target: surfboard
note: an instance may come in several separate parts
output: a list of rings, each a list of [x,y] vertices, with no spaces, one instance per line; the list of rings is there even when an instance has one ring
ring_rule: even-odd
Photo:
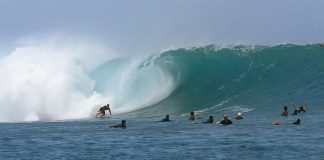
[[[104,116],[98,115],[100,116],[93,116],[96,118],[100,119],[111,118],[111,116]]]

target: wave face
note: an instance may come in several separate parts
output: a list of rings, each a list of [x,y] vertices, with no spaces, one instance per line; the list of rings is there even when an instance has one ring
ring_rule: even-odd
[[[233,114],[239,111],[244,112],[250,111],[276,114],[280,112],[283,105],[287,105],[291,106],[291,102],[297,105],[303,105],[305,99],[313,106],[323,105],[324,89],[324,48],[317,45],[293,45],[289,44],[269,47],[263,46],[236,46],[224,48],[211,45],[210,46],[187,49],[181,49],[164,52],[154,61],[155,65],[160,67],[173,77],[176,86],[170,95],[159,103],[144,110],[138,112],[141,116],[150,115],[159,115],[169,113],[187,113],[192,111],[228,114]]]
[[[293,102],[301,105],[305,99],[313,106],[323,104],[324,90],[324,48],[317,45],[293,45],[289,44],[274,46],[243,46],[221,47],[212,45],[187,49],[170,50],[157,55],[141,57],[112,59],[93,69],[87,69],[84,62],[97,60],[88,56],[82,60],[78,57],[68,57],[64,54],[37,54],[42,51],[32,49],[32,54],[28,54],[24,51],[18,51],[0,61],[0,74],[6,78],[1,78],[0,105],[0,122],[75,119],[91,117],[100,106],[110,102],[113,114],[129,113],[126,115],[142,116],[160,116],[166,114],[182,114],[192,111],[216,113],[233,113],[238,111],[247,112],[253,110],[255,114],[260,111],[273,112],[274,107],[280,108],[284,105],[289,105]]]

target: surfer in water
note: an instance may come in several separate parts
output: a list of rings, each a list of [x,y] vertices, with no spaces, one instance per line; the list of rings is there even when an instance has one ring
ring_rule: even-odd
[[[170,115],[166,115],[166,117],[159,122],[169,122],[170,121],[169,116]]]
[[[295,125],[300,125],[300,121],[302,120],[298,119],[296,120],[298,121],[291,123]]]
[[[242,120],[243,118],[241,115],[240,111],[235,118],[237,120]]]
[[[284,106],[284,110],[281,115],[282,116],[287,117],[288,115],[288,107],[286,106]]]
[[[210,124],[208,123],[213,123],[214,121],[212,114],[210,117],[209,115],[209,119],[206,121],[201,123]]]
[[[305,113],[306,112],[303,106],[300,106],[300,110],[299,108],[298,113],[302,113],[301,112]]]
[[[191,121],[195,121],[195,115],[193,111],[189,113],[191,114],[190,115],[188,119]]]
[[[297,115],[298,114],[298,110],[296,106],[292,115]]]
[[[227,119],[229,118],[225,115],[223,119],[220,123],[220,124],[225,125],[231,125],[232,123],[233,122],[229,119]]]
[[[110,104],[108,104],[104,106],[99,109],[97,115],[96,113],[96,117],[104,117],[105,115],[105,111],[108,110],[109,110],[109,112],[111,117],[111,111],[109,105]]]
[[[126,127],[126,120],[122,120],[121,123],[121,124],[111,126],[108,128],[121,128],[125,129]]]
[[[272,122],[272,125],[284,125],[286,123],[278,122],[278,121],[274,121],[274,122]],[[300,125],[301,120],[300,119],[297,119],[295,122],[291,123],[290,124],[293,124],[293,125]],[[288,124],[289,124],[289,123]]]

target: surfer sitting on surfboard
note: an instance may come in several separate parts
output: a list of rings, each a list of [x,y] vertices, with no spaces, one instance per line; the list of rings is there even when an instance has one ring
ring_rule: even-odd
[[[284,106],[284,110],[281,115],[282,116],[287,117],[288,115],[288,107],[286,106]]]
[[[242,120],[244,118],[241,116],[241,112],[239,112],[235,118],[237,120]]]
[[[188,119],[191,121],[195,121],[195,115],[193,111],[189,113],[191,114],[190,115]]]
[[[220,124],[225,125],[231,125],[232,123],[233,122],[229,119],[228,118],[225,114],[224,117],[222,121],[221,120]]]
[[[105,115],[105,110],[109,110],[110,115],[111,117],[111,111],[109,105],[110,104],[108,104],[104,106],[99,109],[97,115],[96,113],[96,117],[104,117]]]

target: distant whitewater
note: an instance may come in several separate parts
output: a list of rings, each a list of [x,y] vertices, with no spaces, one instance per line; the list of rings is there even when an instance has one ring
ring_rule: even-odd
[[[317,44],[309,45],[299,45],[287,44],[274,46],[239,46],[221,47],[213,45],[166,51],[157,55],[119,58],[111,59],[94,68],[87,68],[81,60],[75,57],[69,57],[64,54],[38,54],[38,52],[30,52],[18,51],[0,60],[1,87],[0,94],[0,122],[35,121],[77,119],[91,117],[101,104],[111,103],[113,115],[127,113],[130,116],[160,116],[166,114],[182,114],[192,111],[228,114],[233,114],[239,111],[244,112],[252,111],[256,113],[260,111],[272,112],[273,107],[279,107],[293,103],[300,104],[306,99],[313,105],[322,105],[324,94],[324,48]],[[89,55],[87,60],[91,61]]]

